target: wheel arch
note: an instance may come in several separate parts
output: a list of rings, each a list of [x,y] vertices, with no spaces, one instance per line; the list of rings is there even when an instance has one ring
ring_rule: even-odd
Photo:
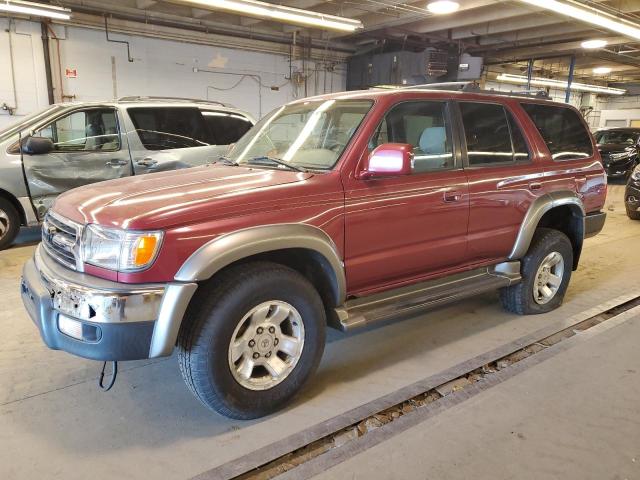
[[[569,190],[565,191],[552,192],[537,198],[529,208],[522,223],[512,250],[509,256],[509,260],[521,259],[527,252],[537,228],[542,227],[553,228],[566,234],[572,243],[573,253],[573,270],[577,269],[582,248],[584,237],[584,224],[585,210],[581,199],[575,192]]]
[[[334,307],[344,303],[346,296],[346,281],[343,263],[337,248],[331,237],[319,228],[305,224],[279,224],[253,227],[225,234],[208,242],[191,255],[181,267],[175,277],[176,282],[202,282],[210,279],[225,268],[238,263],[254,260],[267,260],[286,265],[300,272],[315,285],[327,306]]]
[[[27,224],[27,218],[26,213],[23,207],[18,198],[8,191],[4,189],[0,188],[0,198],[4,198],[10,202],[14,206],[20,217],[21,225],[26,226]]]

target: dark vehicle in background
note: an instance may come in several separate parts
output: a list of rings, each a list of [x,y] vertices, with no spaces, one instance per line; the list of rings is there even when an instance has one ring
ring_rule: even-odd
[[[596,140],[598,150],[600,151],[604,167],[609,178],[627,178],[638,164],[639,156],[639,150],[640,128],[609,128],[596,131],[594,135]]]
[[[628,217],[634,220],[640,220],[640,166],[637,166],[632,172],[629,177],[625,191],[625,204]]]

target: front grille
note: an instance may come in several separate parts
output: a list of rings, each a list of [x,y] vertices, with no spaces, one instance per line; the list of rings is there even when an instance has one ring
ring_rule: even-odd
[[[55,260],[69,268],[77,271],[79,264],[79,242],[81,231],[81,226],[50,211],[45,217],[42,229],[42,242],[46,250]]]

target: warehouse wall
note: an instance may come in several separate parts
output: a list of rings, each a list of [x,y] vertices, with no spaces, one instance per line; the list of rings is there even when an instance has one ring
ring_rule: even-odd
[[[209,99],[230,103],[253,114],[256,118],[293,99],[304,96],[304,86],[289,81],[289,56],[254,52],[119,34],[109,35],[116,39],[129,41],[133,62],[128,62],[126,45],[107,42],[103,30],[53,25],[53,32],[60,40],[50,40],[56,103],[64,93],[64,101],[77,100],[85,101],[104,100],[130,95],[173,96]],[[0,109],[0,128],[7,126],[26,114],[48,105],[40,23],[12,20],[0,18],[0,33],[5,37],[0,43],[0,104],[5,103],[12,107],[17,104],[16,114],[12,116]],[[339,65],[333,72],[328,72],[311,61],[307,66],[307,95],[344,90],[346,82],[346,66]],[[77,70],[77,79],[66,75],[66,69]],[[14,87],[10,73],[13,69],[16,78],[14,98]],[[60,55],[58,62],[58,42]]]

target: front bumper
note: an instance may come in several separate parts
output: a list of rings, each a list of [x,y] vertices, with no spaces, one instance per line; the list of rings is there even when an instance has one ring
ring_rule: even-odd
[[[606,173],[609,178],[619,178],[627,176],[631,172],[635,166],[635,157],[616,162],[610,162],[609,164],[605,164],[604,166]]]
[[[640,211],[640,181],[630,181],[627,185],[625,191],[625,205],[628,212],[636,212]]]
[[[102,361],[144,359],[170,355],[173,350],[184,312],[196,288],[196,284],[179,282],[163,284],[129,285],[109,281],[67,269],[50,258],[39,245],[34,255],[24,266],[21,287],[22,299],[26,309],[39,330],[44,341],[50,348],[65,351],[83,357]],[[72,333],[62,325],[72,325]]]

